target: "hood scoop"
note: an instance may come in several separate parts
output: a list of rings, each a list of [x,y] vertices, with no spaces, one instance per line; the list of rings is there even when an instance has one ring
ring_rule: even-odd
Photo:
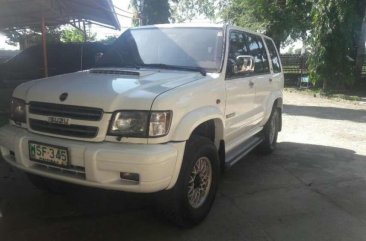
[[[131,71],[118,70],[108,69],[93,69],[88,72],[95,74],[104,74],[119,75],[123,75],[136,76],[140,76],[140,74],[139,72]]]

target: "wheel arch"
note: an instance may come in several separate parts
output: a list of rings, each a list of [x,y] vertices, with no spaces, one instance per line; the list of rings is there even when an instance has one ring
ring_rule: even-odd
[[[203,108],[200,108],[194,111],[190,112],[183,117],[175,129],[173,135],[173,140],[178,141],[187,141],[192,135],[197,133],[200,134],[209,126],[214,129],[214,143],[218,151],[218,155],[220,159],[220,168],[223,168],[223,164],[225,156],[224,133],[224,124],[223,115],[219,109],[214,107],[207,107]],[[183,152],[182,154],[181,162],[177,163],[176,171],[172,178],[171,182],[167,189],[171,189],[175,184],[178,178],[183,159]],[[209,132],[206,132],[208,138],[213,138]]]
[[[262,121],[262,125],[265,125],[269,119],[271,115],[273,108],[278,108],[282,111],[280,111],[280,116],[282,120],[283,101],[283,97],[282,92],[278,91],[274,91],[268,99],[266,108],[266,112],[264,117]],[[282,127],[282,124],[281,125]]]
[[[173,136],[173,140],[185,141],[189,139],[192,134],[202,134],[212,140],[217,148],[219,149],[220,141],[223,140],[224,134],[224,122],[223,115],[219,109],[214,107],[206,107],[204,108],[200,108],[191,112],[190,112],[183,117],[175,129]]]

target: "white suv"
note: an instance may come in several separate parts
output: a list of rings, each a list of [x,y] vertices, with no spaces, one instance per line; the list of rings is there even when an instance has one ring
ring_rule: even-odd
[[[100,58],[99,68],[27,82],[16,88],[13,94],[10,124],[0,129],[0,148],[4,160],[27,173],[31,181],[38,187],[49,190],[58,191],[68,183],[106,189],[145,193],[160,192],[166,213],[179,225],[194,225],[201,221],[208,213],[214,200],[221,170],[231,166],[256,147],[266,154],[273,151],[276,145],[277,135],[281,129],[282,95],[284,79],[279,56],[273,41],[268,37],[233,26],[223,25],[156,25],[129,29],[122,34],[106,54]]]

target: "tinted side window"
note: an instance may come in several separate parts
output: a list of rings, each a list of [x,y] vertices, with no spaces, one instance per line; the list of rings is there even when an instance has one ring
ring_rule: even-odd
[[[229,51],[228,62],[227,73],[227,77],[235,77],[244,75],[240,73],[235,73],[234,69],[237,64],[237,57],[241,55],[248,55],[250,54],[247,39],[244,33],[242,32],[236,31],[232,31],[231,33],[230,31],[229,42]]]
[[[267,53],[263,42],[261,37],[254,35],[248,34],[248,38],[250,51],[250,55],[252,55],[255,59],[255,68],[254,72],[257,74],[262,74],[269,73],[269,65]]]
[[[243,74],[235,74],[233,70],[233,66],[237,63],[237,57],[245,55],[254,56],[254,61],[255,67],[254,72],[250,75],[270,73],[268,58],[266,50],[263,42],[261,37],[251,34],[239,31],[230,31],[229,48],[228,64],[227,75],[228,77],[243,76]]]
[[[274,44],[272,40],[268,39],[266,39],[266,43],[270,56],[270,60],[271,58],[274,73],[279,73],[281,72],[281,68],[280,59],[277,52]]]

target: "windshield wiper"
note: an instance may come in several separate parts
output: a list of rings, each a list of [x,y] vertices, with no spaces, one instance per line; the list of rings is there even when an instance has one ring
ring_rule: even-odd
[[[143,67],[160,68],[165,69],[180,70],[184,71],[184,70],[188,71],[192,71],[199,72],[204,76],[206,76],[207,72],[204,68],[200,67],[186,66],[178,66],[174,65],[160,64],[143,64],[138,66],[139,67]]]
[[[98,64],[100,65],[96,65],[95,68],[127,68],[138,69],[136,70],[140,69],[140,66],[134,65],[125,65],[109,64]]]

